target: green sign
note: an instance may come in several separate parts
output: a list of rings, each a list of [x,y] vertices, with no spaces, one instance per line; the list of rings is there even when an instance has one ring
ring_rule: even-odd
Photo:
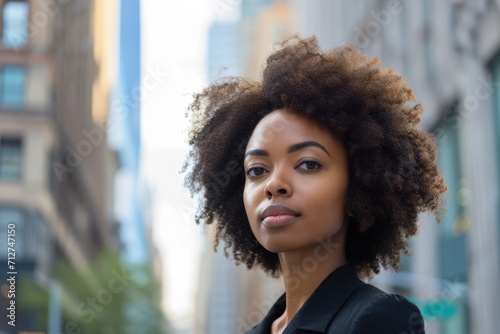
[[[450,318],[457,314],[458,308],[455,302],[445,302],[441,300],[434,300],[432,301],[428,301],[423,303],[419,305],[421,311],[424,317],[429,318],[440,318],[445,319]]]

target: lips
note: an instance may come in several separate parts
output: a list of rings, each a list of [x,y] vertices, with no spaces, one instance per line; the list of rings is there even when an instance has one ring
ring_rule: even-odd
[[[264,210],[261,215],[261,220],[263,224],[269,227],[279,227],[287,225],[300,215],[300,214],[293,210],[285,206],[281,205],[271,205]]]

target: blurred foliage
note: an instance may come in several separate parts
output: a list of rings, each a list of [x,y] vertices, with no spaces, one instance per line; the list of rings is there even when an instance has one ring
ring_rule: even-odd
[[[66,261],[59,261],[54,264],[52,282],[56,282],[55,287],[59,291],[62,323],[60,334],[120,334],[124,333],[159,334],[168,333],[166,320],[160,308],[161,288],[153,274],[149,264],[133,265],[124,263],[117,252],[106,251],[95,261],[86,267],[78,268]],[[18,300],[23,309],[32,314],[31,318],[35,324],[34,330],[47,331],[50,300],[50,295],[55,290],[50,290],[37,284],[32,277],[26,276],[21,280]]]

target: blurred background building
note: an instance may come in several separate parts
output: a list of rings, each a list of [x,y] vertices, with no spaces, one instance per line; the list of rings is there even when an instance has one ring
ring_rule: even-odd
[[[0,0],[1,45],[0,50],[0,203],[1,268],[7,268],[7,225],[15,224],[15,259],[17,274],[16,327],[9,326],[4,320],[8,302],[7,271],[2,269],[0,305],[2,309],[1,333],[61,333],[68,330],[98,333],[137,333],[137,326],[145,333],[164,332],[162,315],[159,309],[158,283],[161,273],[157,252],[151,243],[151,229],[148,217],[147,187],[139,181],[140,141],[139,127],[141,66],[140,59],[140,20],[139,1],[124,1]],[[108,287],[117,274],[127,288],[123,293]],[[96,304],[93,311],[87,303],[92,296]],[[122,275],[126,271],[130,278]]]
[[[222,252],[213,253],[213,243],[207,240],[201,261],[202,267],[200,271],[200,285],[197,298],[197,317],[196,332],[217,333],[231,332],[237,325],[236,319],[241,309],[240,301],[246,299],[239,294],[243,292],[239,285],[245,274],[236,266],[225,258]],[[242,74],[242,69],[239,51],[240,32],[238,22],[219,20],[210,25],[208,36],[207,61],[208,79],[212,81],[225,76],[238,76]],[[222,249],[223,244],[217,248]]]
[[[298,32],[304,36],[316,35],[322,47],[328,49],[348,43],[354,44],[363,52],[373,56],[379,56],[386,67],[392,67],[409,81],[424,109],[422,123],[424,128],[433,133],[438,144],[439,164],[449,188],[446,197],[446,216],[438,226],[428,214],[420,216],[420,234],[411,241],[412,255],[403,259],[400,272],[384,271],[371,282],[389,291],[405,295],[418,305],[425,316],[427,333],[497,333],[500,323],[500,207],[500,2],[493,0],[469,1],[390,1],[372,0],[363,1],[307,0],[273,1],[242,0],[237,7],[238,17],[230,20],[217,16],[208,36],[208,71],[210,80],[227,75],[240,75],[256,78],[260,75],[267,55],[272,51],[273,44],[292,32]],[[198,300],[198,327],[205,333],[234,333],[234,309],[238,312],[236,330],[240,333],[256,324],[279,295],[280,287],[275,281],[253,272],[237,272],[221,257],[213,256],[211,267],[203,261],[203,299]],[[231,296],[238,295],[238,301],[223,295],[221,289]],[[233,2],[220,0],[219,6]]]

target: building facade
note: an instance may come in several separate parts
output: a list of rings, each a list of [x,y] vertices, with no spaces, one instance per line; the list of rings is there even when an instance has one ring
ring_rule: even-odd
[[[236,317],[241,312],[240,295],[240,282],[242,275],[241,268],[236,267],[233,263],[227,260],[221,252],[224,245],[220,245],[217,253],[213,253],[213,244],[211,240],[213,236],[212,230],[209,229],[204,242],[204,248],[201,261],[200,276],[200,283],[197,293],[195,331],[210,334],[232,332],[236,327]],[[239,22],[231,20],[217,20],[210,26],[208,34],[207,59],[206,65],[209,80],[213,81],[228,76],[240,76],[242,72],[239,44]]]
[[[1,321],[0,331],[8,333],[22,331],[41,331],[62,332],[64,318],[61,312],[61,291],[65,291],[65,284],[52,275],[53,264],[64,261],[77,270],[95,260],[104,248],[119,248],[113,209],[113,177],[118,167],[116,155],[107,145],[109,95],[112,84],[113,63],[107,50],[112,24],[106,25],[116,8],[117,2],[72,1],[2,0],[0,4],[1,45],[0,50],[0,231],[2,238],[1,260],[2,268],[6,268],[7,249],[3,247],[9,224],[15,224],[15,248],[18,285],[26,278],[35,284],[47,298],[43,305],[17,309],[16,326],[12,327]],[[2,316],[10,299],[6,294],[5,277],[2,276]]]

